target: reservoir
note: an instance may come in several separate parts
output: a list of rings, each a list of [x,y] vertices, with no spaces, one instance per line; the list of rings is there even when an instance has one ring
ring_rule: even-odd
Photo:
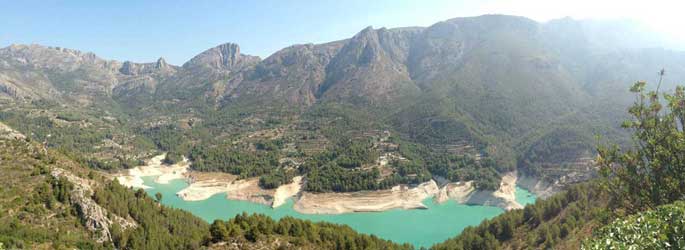
[[[429,198],[423,202],[429,208],[424,210],[419,209],[411,210],[394,209],[382,212],[351,213],[331,215],[302,214],[293,210],[293,200],[275,209],[265,205],[245,201],[231,200],[226,199],[224,194],[217,194],[208,199],[200,201],[184,201],[174,194],[189,185],[182,179],[171,180],[168,184],[160,184],[154,182],[155,177],[143,177],[144,184],[151,187],[145,191],[152,196],[158,192],[163,195],[162,204],[188,211],[210,223],[216,219],[227,220],[242,212],[264,214],[276,219],[288,216],[315,221],[323,221],[347,225],[359,232],[369,234],[400,243],[408,243],[413,245],[417,248],[430,246],[457,235],[467,226],[478,225],[482,220],[494,217],[504,212],[501,208],[490,206],[466,205],[459,204],[454,201],[448,201],[442,204],[436,204]],[[535,202],[535,196],[526,190],[516,187],[516,201],[523,205]]]

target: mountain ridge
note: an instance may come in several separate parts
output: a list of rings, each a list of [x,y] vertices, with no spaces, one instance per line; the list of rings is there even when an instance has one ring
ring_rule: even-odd
[[[616,114],[630,103],[632,99],[625,89],[631,80],[652,76],[659,68],[668,67],[668,76],[675,81],[685,81],[685,53],[626,46],[619,43],[596,46],[596,32],[585,32],[594,24],[566,19],[540,23],[524,17],[500,15],[487,15],[450,19],[427,27],[379,28],[367,27],[350,38],[321,44],[302,44],[286,47],[263,59],[241,53],[238,44],[226,43],[207,49],[180,66],[168,64],[162,57],[155,62],[139,63],[101,59],[93,53],[34,45],[13,45],[0,50],[0,100],[13,105],[2,110],[16,117],[31,117],[18,114],[22,109],[53,112],[51,119],[71,117],[62,113],[82,113],[104,129],[112,130],[103,143],[113,139],[121,148],[123,158],[139,158],[141,154],[130,155],[138,147],[151,148],[126,133],[133,131],[147,131],[165,124],[185,128],[178,131],[193,145],[207,143],[215,146],[275,124],[290,133],[311,133],[324,138],[327,143],[371,130],[388,130],[404,140],[438,148],[468,146],[475,148],[472,153],[494,159],[504,169],[520,168],[522,173],[539,174],[592,157],[593,148],[588,135],[602,134],[612,140],[627,138],[617,128],[622,116]],[[37,106],[36,102],[45,100],[58,104],[60,108]],[[111,154],[102,152],[93,157],[109,161]],[[103,121],[99,114],[113,117],[119,124]],[[293,139],[296,147],[305,147],[305,139]],[[568,173],[550,173],[555,178]],[[126,127],[127,132],[119,131],[118,126]],[[565,159],[562,163],[551,158]]]

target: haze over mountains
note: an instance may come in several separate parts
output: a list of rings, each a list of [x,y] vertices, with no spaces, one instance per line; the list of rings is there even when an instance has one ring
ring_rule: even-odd
[[[626,88],[637,79],[655,81],[659,70],[664,67],[667,73],[663,89],[685,80],[685,53],[656,47],[660,42],[658,37],[649,37],[630,26],[598,21],[578,21],[567,18],[541,23],[522,17],[498,15],[456,18],[427,27],[364,29],[351,38],[322,44],[306,44],[287,47],[264,59],[243,54],[237,44],[226,43],[202,52],[181,66],[169,65],[163,58],[151,63],[122,62],[102,59],[93,54],[70,49],[46,47],[39,45],[13,45],[0,50],[0,97],[7,112],[48,109],[56,113],[76,109],[89,110],[87,115],[103,114],[118,119],[118,123],[103,126],[145,127],[180,121],[202,121],[222,127],[211,132],[218,137],[232,128],[246,126],[245,114],[265,120],[277,118],[286,124],[302,124],[314,118],[331,122],[341,119],[354,123],[358,119],[364,121],[365,129],[389,129],[407,139],[429,145],[471,145],[482,154],[496,158],[500,164],[537,174],[540,167],[579,163],[593,155],[594,135],[601,134],[613,140],[622,140],[627,137],[617,130],[622,112],[633,99]],[[127,145],[122,132],[122,137],[112,136],[117,144]],[[49,103],[38,108],[37,100]]]
[[[155,156],[151,168],[165,170],[197,187],[194,201],[230,191],[233,198],[274,206],[288,199],[314,213],[333,207],[336,212],[379,211],[398,208],[424,208],[425,197],[500,207],[513,209],[436,246],[432,249],[510,249],[543,248],[576,249],[595,229],[624,214],[608,215],[613,197],[597,185],[597,143],[610,142],[630,146],[630,132],[619,128],[636,96],[627,90],[637,80],[649,81],[648,89],[656,89],[660,70],[666,69],[659,90],[668,91],[685,80],[685,52],[673,49],[668,41],[629,22],[581,21],[567,18],[541,23],[523,17],[500,15],[486,16],[455,18],[426,27],[363,29],[351,38],[320,44],[298,44],[283,49],[264,59],[242,53],[238,44],[226,43],[206,50],[181,65],[168,64],[164,58],[145,63],[103,59],[90,52],[36,45],[13,45],[0,49],[0,155],[3,180],[11,184],[0,193],[0,212],[0,243],[19,248],[27,246],[140,249],[260,249],[288,247],[307,249],[409,249],[413,248],[359,233],[348,227],[286,218],[277,222],[264,215],[239,215],[228,221],[217,221],[211,224],[187,212],[163,206],[161,193],[153,199],[144,191],[127,188],[145,184],[141,176],[125,175]],[[542,200],[520,209],[516,188],[525,188]],[[677,164],[679,140],[665,140],[672,152],[661,157]],[[681,135],[677,121],[673,127],[657,127],[667,139]],[[678,178],[666,175],[672,190],[677,189]],[[650,119],[661,122],[658,110]],[[173,163],[182,169],[166,168]]]

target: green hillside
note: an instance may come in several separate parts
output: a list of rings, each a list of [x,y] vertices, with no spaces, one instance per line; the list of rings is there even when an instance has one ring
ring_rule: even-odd
[[[0,179],[4,184],[0,193],[0,246],[4,249],[204,249],[262,249],[266,246],[270,248],[291,249],[412,249],[407,245],[401,246],[375,237],[356,233],[350,227],[327,223],[315,223],[292,218],[284,218],[278,221],[262,215],[239,215],[229,221],[216,221],[211,225],[185,211],[160,205],[143,191],[128,189],[52,150],[45,151],[34,143],[0,137]]]
[[[448,157],[452,154],[494,162],[497,167],[488,167],[494,175],[465,175],[455,179],[489,182],[488,187],[496,187],[498,176],[512,170],[553,181],[580,173],[582,177],[568,179],[569,184],[595,176],[586,172],[595,153],[595,135],[602,135],[603,140],[627,145],[629,136],[618,128],[624,110],[632,100],[626,89],[627,83],[635,79],[652,79],[660,68],[668,68],[668,83],[685,79],[685,57],[681,52],[643,48],[639,44],[627,46],[594,31],[605,24],[564,19],[542,24],[519,16],[487,15],[476,17],[450,19],[424,28],[364,29],[351,38],[323,44],[293,45],[262,59],[241,53],[239,45],[228,43],[206,50],[181,66],[170,65],[161,58],[153,63],[123,62],[101,59],[91,53],[32,45],[15,45],[0,49],[1,120],[47,146],[73,156],[82,164],[106,171],[129,168],[160,152],[193,157],[195,170],[228,172],[243,177],[263,176],[286,172],[307,175],[313,164],[328,165],[316,171],[360,177],[359,188],[316,187],[309,190],[348,190],[386,188],[391,184],[416,182],[394,164],[386,168],[375,164],[376,160],[361,155],[382,155],[396,151],[378,148],[386,130],[393,139],[394,146],[420,144],[422,157],[415,157],[411,175],[421,173],[421,180],[450,172],[455,166],[426,166],[427,158]],[[292,168],[272,161],[288,157],[301,164]],[[352,145],[367,145],[363,154],[346,155]],[[267,150],[255,150],[257,144],[273,142],[281,146]],[[343,155],[321,156],[322,151],[333,148]],[[392,174],[374,178],[373,167]],[[273,160],[257,162],[247,155],[258,155]],[[353,168],[341,166],[342,161],[354,161]],[[597,44],[600,38],[616,44]],[[371,182],[364,175],[378,180]]]

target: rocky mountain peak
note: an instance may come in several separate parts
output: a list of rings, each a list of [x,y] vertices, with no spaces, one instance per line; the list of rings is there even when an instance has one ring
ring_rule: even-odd
[[[374,26],[367,26],[356,34],[353,38],[356,37],[360,37],[365,36],[369,34],[373,34],[375,31],[373,27]],[[384,29],[383,27],[382,29]]]
[[[232,71],[239,70],[245,67],[256,65],[261,60],[260,57],[241,54],[239,45],[232,43],[225,43],[205,51],[196,56],[182,66],[185,68],[190,68],[205,67],[220,70],[225,70]]]
[[[220,64],[222,66],[227,66],[229,67],[234,65],[239,61],[241,56],[240,53],[240,49],[239,45],[231,43],[227,43],[227,44],[218,45],[217,50],[219,54]]]
[[[159,69],[164,69],[169,68],[169,66],[168,64],[163,57],[161,57],[157,60],[156,64],[156,68]]]
[[[378,32],[369,26],[358,33],[348,42],[341,53],[339,62],[346,64],[358,64],[367,65],[378,59],[381,55],[382,51],[381,47],[379,43]]]
[[[175,71],[174,66],[168,64],[162,56],[156,62],[152,63],[136,63],[128,61],[124,62],[119,70],[120,73],[127,75],[134,75],[154,73],[158,72],[162,72]]]
[[[129,61],[125,61],[120,69],[120,73],[127,75],[133,75],[136,73],[134,69],[135,66],[132,64],[135,64]]]
[[[373,29],[372,25],[359,32],[348,41],[341,54],[345,56],[347,63],[353,63],[356,61],[357,64],[366,65],[376,62],[390,60],[399,63],[403,63],[406,59],[409,49],[414,39],[424,28],[403,28],[387,29],[387,28]]]
[[[420,29],[413,30],[377,29],[369,26],[358,33],[350,39],[345,41],[345,44],[327,66],[326,79],[317,93],[320,98],[326,96],[345,99],[353,96],[365,98],[372,101],[389,100],[405,93],[412,92],[413,84],[409,78],[408,72],[405,63],[412,42],[416,34],[419,34]]]

